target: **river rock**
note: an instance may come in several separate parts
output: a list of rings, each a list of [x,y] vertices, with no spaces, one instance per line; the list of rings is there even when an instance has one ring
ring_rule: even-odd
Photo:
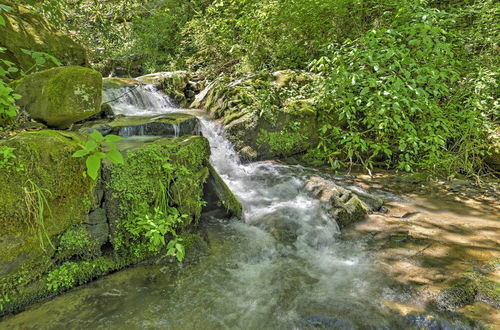
[[[221,118],[224,125],[226,136],[235,146],[241,158],[246,160],[269,159],[291,156],[308,150],[316,145],[318,141],[319,127],[316,119],[317,115],[314,99],[297,99],[285,101],[275,101],[281,98],[272,98],[273,104],[265,106],[256,101],[260,98],[263,91],[271,95],[275,95],[292,83],[302,86],[316,77],[311,75],[287,71],[270,74],[256,74],[233,81],[226,78],[219,78],[212,82],[197,96],[191,106],[205,109],[217,118]]]
[[[17,157],[0,166],[0,183],[2,190],[0,197],[0,273],[0,291],[18,283],[16,279],[20,277],[27,281],[38,277],[52,265],[51,257],[55,249],[53,240],[71,226],[86,220],[92,206],[94,182],[81,174],[85,171],[85,159],[70,157],[76,150],[80,149],[81,137],[75,133],[44,130],[37,132],[23,132],[11,139],[0,141],[0,148],[14,148],[13,153]]]
[[[30,70],[36,62],[30,55],[24,53],[22,49],[39,52],[47,53],[55,57],[65,65],[77,65],[86,66],[88,62],[85,49],[74,41],[69,37],[62,34],[48,22],[22,5],[15,2],[4,0],[0,0],[0,4],[10,6],[11,10],[1,12],[6,22],[5,26],[0,26],[0,46],[6,48],[5,52],[0,54],[0,59],[8,60],[24,71]],[[48,68],[56,66],[53,62],[48,61],[42,65],[42,68]]]
[[[191,75],[185,71],[176,71],[174,72],[160,72],[147,75],[136,78],[140,83],[157,85],[159,87],[181,107],[186,107],[194,100],[194,91],[197,85],[190,81]]]
[[[323,206],[337,222],[340,228],[344,228],[365,218],[369,209],[366,204],[361,201],[356,194],[329,181],[313,175],[307,182],[305,187],[314,197],[319,199],[323,204]]]
[[[209,176],[204,191],[204,199],[208,204],[204,207],[204,211],[209,212],[218,209],[223,211],[225,217],[242,217],[242,204],[232,192],[211,164],[208,164],[209,172]]]
[[[42,71],[37,73],[31,74],[23,78],[15,84],[15,91],[23,97],[16,103],[30,115],[33,119],[47,124],[48,126],[62,129],[70,127],[74,123],[86,119],[100,112],[101,107],[102,89],[102,77],[99,72],[83,67],[72,66],[70,67],[60,67]]]
[[[150,136],[177,137],[185,135],[200,135],[200,124],[198,119],[194,116],[187,114],[174,113],[153,117],[120,117],[110,122],[94,123],[88,123],[79,128],[80,131],[89,132],[97,129],[102,135],[115,134],[123,137],[138,136]]]

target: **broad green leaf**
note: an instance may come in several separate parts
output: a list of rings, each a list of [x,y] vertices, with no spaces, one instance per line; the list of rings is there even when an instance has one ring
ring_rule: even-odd
[[[106,158],[109,159],[112,163],[119,164],[123,164],[124,162],[123,156],[122,155],[118,150],[114,149],[113,149],[108,152],[107,151]]]
[[[87,172],[90,178],[94,180],[98,179],[97,178],[101,163],[101,159],[97,156],[95,155],[91,155],[86,159]]]
[[[97,130],[94,130],[88,135],[92,138],[97,142],[99,143],[103,141],[104,139],[104,138],[101,133]]]
[[[83,157],[89,154],[89,151],[85,149],[81,149],[83,150],[79,150],[75,152],[75,153],[71,156],[76,158]]]

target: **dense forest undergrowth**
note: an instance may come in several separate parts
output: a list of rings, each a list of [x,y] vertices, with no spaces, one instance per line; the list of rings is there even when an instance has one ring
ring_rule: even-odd
[[[327,164],[335,168],[359,163],[370,170],[375,165],[407,171],[425,171],[440,175],[461,174],[477,178],[482,174],[498,172],[498,128],[499,4],[494,0],[433,1],[321,0],[281,1],[269,0],[257,1],[241,0],[139,1],[135,0],[101,1],[27,1],[17,1],[28,6],[45,17],[48,21],[86,47],[91,66],[106,75],[134,76],[159,71],[188,70],[210,82],[217,77],[231,81],[253,74],[289,70],[312,76],[304,83],[293,82],[279,89],[274,84],[255,84],[248,87],[244,104],[258,112],[259,116],[271,115],[292,101],[304,99],[315,115],[317,136],[314,148],[309,149],[301,160],[315,164]],[[14,115],[13,98],[7,86],[12,75],[2,71],[2,106],[0,112],[5,126]],[[300,122],[284,128],[278,144],[294,143],[293,139],[308,138],[295,133],[301,131]],[[52,58],[34,58],[37,64],[51,62]]]

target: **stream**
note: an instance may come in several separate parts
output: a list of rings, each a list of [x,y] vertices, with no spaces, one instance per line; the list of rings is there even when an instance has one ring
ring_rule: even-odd
[[[26,311],[4,321],[0,328],[13,329],[280,329],[408,329],[408,320],[387,307],[386,301],[418,305],[409,289],[390,280],[371,256],[365,239],[341,239],[338,225],[304,189],[311,170],[298,166],[291,166],[270,162],[241,163],[230,142],[226,140],[219,125],[200,115],[202,134],[211,142],[211,162],[244,206],[243,220],[222,220],[205,214],[199,231],[205,239],[187,258],[183,264],[177,263],[170,258],[140,265],[112,274],[45,302],[33,306]],[[150,86],[145,86],[111,104],[118,113],[130,116],[156,115],[169,112],[184,112]],[[104,96],[110,101],[119,96],[116,92]]]

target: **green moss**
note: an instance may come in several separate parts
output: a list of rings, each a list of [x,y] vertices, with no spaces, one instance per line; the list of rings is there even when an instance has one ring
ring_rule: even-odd
[[[147,246],[139,244],[124,229],[123,223],[131,217],[135,217],[138,212],[152,212],[153,207],[164,206],[177,208],[181,214],[187,214],[182,225],[186,226],[200,218],[203,203],[201,199],[204,184],[208,176],[208,167],[209,147],[208,142],[205,138],[197,136],[189,136],[176,139],[161,139],[143,146],[138,149],[129,151],[124,164],[113,165],[108,167],[106,173],[107,178],[106,183],[108,197],[110,201],[107,206],[108,218],[114,228],[113,235],[113,242],[115,249],[126,253],[123,249],[133,249],[133,255],[140,255]]]
[[[449,309],[459,308],[473,303],[478,300],[493,306],[500,306],[500,284],[489,279],[488,275],[498,268],[499,264],[497,261],[479,270],[479,269],[468,272],[455,281],[450,288],[442,290],[437,299],[439,304],[443,307]]]
[[[75,256],[84,259],[90,259],[100,254],[100,247],[98,242],[92,239],[92,238],[84,226],[78,224],[67,229],[61,236],[59,240],[55,256],[55,260],[65,260]]]
[[[50,259],[54,251],[52,240],[72,225],[84,221],[91,207],[80,202],[85,198],[93,199],[94,182],[82,176],[86,166],[83,160],[70,157],[77,150],[82,138],[76,134],[46,130],[38,132],[24,132],[11,139],[0,142],[0,146],[8,146],[16,149],[15,167],[0,170],[0,185],[7,188],[2,190],[0,197],[0,231],[1,235],[0,246],[2,252],[0,256],[0,291],[39,276],[52,264]],[[40,211],[43,215],[44,227],[40,227],[37,223]],[[39,192],[43,193],[46,203],[40,200]],[[16,171],[21,166],[23,171]]]
[[[99,72],[83,67],[71,66],[73,67],[62,67],[46,70],[29,75],[16,82],[15,92],[23,96],[17,103],[30,114],[33,119],[41,121],[52,127],[61,128],[67,128],[72,124],[90,117],[94,115],[100,111],[102,96],[102,77]]]

